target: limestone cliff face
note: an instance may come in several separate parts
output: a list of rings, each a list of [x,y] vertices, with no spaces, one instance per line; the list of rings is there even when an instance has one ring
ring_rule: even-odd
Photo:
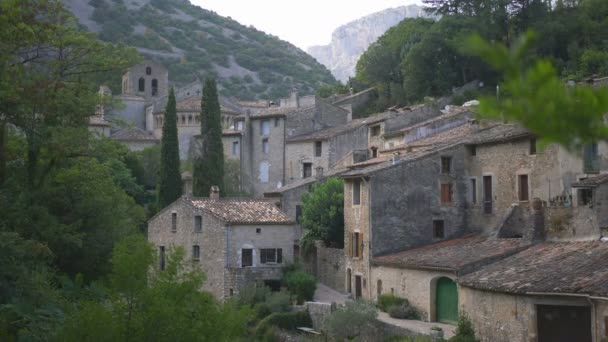
[[[307,52],[329,69],[335,78],[343,82],[347,81],[349,77],[354,76],[356,63],[364,51],[383,34],[390,28],[406,18],[426,17],[430,17],[419,5],[410,5],[394,8],[390,8],[383,11],[372,14],[351,22],[340,27],[333,32],[331,44],[323,46],[313,46],[309,48]]]

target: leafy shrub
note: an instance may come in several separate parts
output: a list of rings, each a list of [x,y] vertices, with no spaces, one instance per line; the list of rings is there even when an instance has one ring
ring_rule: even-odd
[[[271,292],[267,297],[264,303],[269,309],[273,313],[287,312],[291,311],[291,299],[289,293],[285,291],[281,291],[279,292]]]
[[[263,303],[270,294],[271,290],[267,287],[260,284],[255,285],[246,287],[239,291],[237,298],[237,302],[239,306],[245,306],[247,305],[253,307],[259,303]]]
[[[298,304],[303,304],[303,302],[312,300],[316,289],[316,282],[315,278],[311,275],[303,271],[293,271],[287,273],[284,277],[284,281],[288,289],[296,298]]]
[[[449,341],[454,342],[476,342],[478,341],[475,336],[475,333],[472,322],[466,313],[461,313],[458,320],[457,328],[455,334]]]
[[[408,303],[407,299],[396,296],[392,294],[382,294],[378,299],[377,305],[380,310],[384,312],[388,312],[389,308],[393,306],[408,305],[410,304]]]
[[[410,305],[406,304],[402,304],[398,305],[394,305],[389,307],[387,311],[390,317],[400,319],[413,319],[417,318],[417,314],[416,312]]]
[[[274,327],[286,330],[295,330],[299,327],[312,327],[312,321],[308,312],[306,311],[297,311],[295,312],[273,313],[258,323],[255,334],[259,338],[266,335],[269,330]]]

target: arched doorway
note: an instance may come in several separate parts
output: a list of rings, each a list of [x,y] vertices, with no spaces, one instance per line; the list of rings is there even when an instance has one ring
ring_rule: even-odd
[[[452,280],[446,277],[442,277],[437,280],[436,287],[435,306],[436,304],[436,320],[445,323],[456,323],[458,319],[458,295],[456,283]]]
[[[347,284],[347,293],[352,293],[351,270],[352,269],[347,269],[347,280],[346,278]]]

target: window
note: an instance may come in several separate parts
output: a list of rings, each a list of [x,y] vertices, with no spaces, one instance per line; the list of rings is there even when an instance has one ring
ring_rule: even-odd
[[[159,246],[159,268],[160,270],[164,270],[165,268],[165,246]]]
[[[238,131],[242,131],[243,129],[243,121],[237,121],[235,127],[236,130]]]
[[[259,164],[259,168],[260,176],[259,176],[261,184],[262,183],[268,183],[269,181],[269,163],[265,161]]]
[[[158,94],[158,81],[157,79],[153,79],[151,83],[152,85],[152,96],[157,96]]]
[[[492,176],[487,175],[489,176],[483,176],[483,189],[484,213],[487,214],[491,214],[493,209],[493,197]]]
[[[172,214],[171,230],[174,232],[178,231],[177,230],[177,213],[172,213],[171,216]]]
[[[363,243],[362,240],[362,234],[358,232],[355,232],[351,234],[351,256],[355,258],[358,258],[362,256]]]
[[[235,156],[241,155],[240,154],[240,146],[239,141],[234,141],[232,147],[232,155]]]
[[[477,183],[475,178],[471,178],[470,181],[470,192],[471,190],[470,197],[470,203],[473,204],[477,204]]]
[[[267,248],[265,249],[260,249],[260,261],[262,264],[275,263],[279,264],[282,263],[282,249],[280,248]]]
[[[353,181],[353,191],[352,195],[353,197],[352,204],[355,205],[360,205],[361,191],[361,184],[359,180],[354,180],[356,181]]]
[[[200,261],[200,246],[198,245],[193,245],[192,248],[192,257],[194,261]]]
[[[477,154],[476,146],[475,145],[471,145],[470,147],[469,145],[469,151],[471,156],[476,156]]]
[[[202,216],[198,215],[197,214],[194,218],[194,231],[197,233],[201,233],[202,231]]]
[[[379,125],[371,127],[371,133],[370,131],[371,136],[375,137],[380,135],[381,127]]]
[[[519,201],[528,201],[529,199],[528,175],[519,175],[518,178],[518,190],[519,188],[518,195]]]
[[[151,67],[146,67],[146,75],[151,75],[152,71]]]
[[[598,147],[597,143],[593,143],[584,146],[583,154],[584,160],[584,173],[599,173],[599,158]]]
[[[145,90],[145,80],[144,78],[140,78],[138,81],[138,91],[140,92],[144,92]]]
[[[535,138],[531,138],[533,139],[530,139],[529,154],[532,155],[536,155],[537,151],[537,143]]]
[[[383,280],[379,279],[377,281],[377,295],[379,298],[382,294],[382,281]]]
[[[253,266],[253,256],[252,254],[253,250],[251,249],[242,249],[241,253],[242,255],[241,266],[244,267],[249,267]]]
[[[182,125],[185,125],[186,123],[186,116],[184,115],[182,115],[181,118]]]
[[[303,178],[307,178],[312,176],[312,163],[303,163]]]
[[[279,119],[278,117],[274,119],[274,125],[275,127],[279,127],[280,121],[280,117]]]
[[[302,206],[300,205],[296,205],[296,222],[299,223],[302,215]]]
[[[443,183],[445,184],[441,184],[441,204],[443,205],[452,203],[453,185],[454,184],[448,183]]]
[[[316,141],[315,144],[315,157],[321,157],[322,155],[322,141]]]
[[[378,150],[377,147],[372,147],[371,150],[371,158],[377,158],[378,154],[377,153]]]
[[[444,220],[433,220],[433,238],[437,239],[441,239],[444,238],[445,234],[444,227]]]
[[[441,173],[443,174],[447,174],[451,173],[451,164],[452,158],[450,157],[441,157]]]
[[[589,188],[581,188],[583,189],[578,189],[578,204],[581,205],[588,205],[592,203],[593,197],[593,189]]]
[[[192,115],[189,115],[188,118],[188,123],[189,125],[192,124]]]
[[[256,232],[257,234],[261,234],[261,228],[256,228]]]
[[[269,152],[269,143],[268,138],[264,138],[262,141],[262,147],[263,153],[268,154]]]
[[[270,120],[263,120],[261,121],[260,122],[260,127],[261,135],[266,136],[270,134]]]

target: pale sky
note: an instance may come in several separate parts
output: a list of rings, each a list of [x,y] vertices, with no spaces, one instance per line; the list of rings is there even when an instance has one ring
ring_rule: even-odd
[[[342,25],[369,14],[389,8],[412,4],[420,4],[421,0],[278,0],[189,0],[194,4],[213,11],[223,16],[228,16],[244,25],[253,25],[257,29],[276,36],[293,44],[305,50],[311,45],[324,45],[330,43],[332,31]]]

